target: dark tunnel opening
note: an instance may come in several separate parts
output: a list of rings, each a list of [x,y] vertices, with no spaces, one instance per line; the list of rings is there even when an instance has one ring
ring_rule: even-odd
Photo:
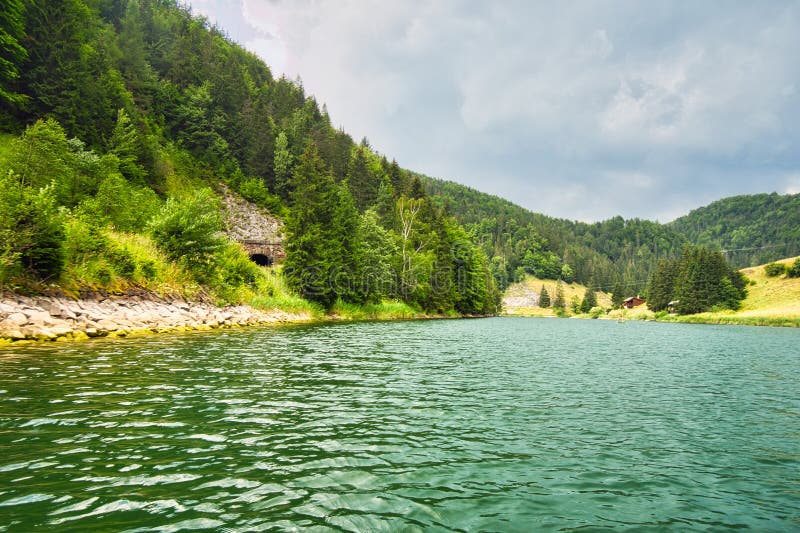
[[[269,256],[260,253],[250,254],[250,259],[255,263],[260,266],[273,266],[273,258]]]

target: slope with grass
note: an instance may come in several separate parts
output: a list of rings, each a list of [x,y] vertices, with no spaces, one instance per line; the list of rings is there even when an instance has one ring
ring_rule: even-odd
[[[800,327],[800,278],[791,278],[786,275],[771,277],[766,274],[764,265],[742,269],[742,273],[750,280],[747,296],[739,310],[702,313],[694,315],[660,317],[661,320],[696,323],[783,326]],[[788,258],[777,262],[788,266],[799,258]]]
[[[552,303],[556,296],[558,282],[551,280],[546,280],[531,276],[526,276],[523,280],[509,285],[504,295],[503,308],[505,314],[515,316],[557,316],[556,311],[552,308]],[[576,300],[581,301],[586,293],[587,287],[576,282],[561,284],[563,292],[567,315],[574,315],[572,308],[572,302]],[[611,308],[611,294],[597,290],[596,294],[598,307]],[[551,305],[545,308],[539,307],[539,296],[543,286],[551,299]]]

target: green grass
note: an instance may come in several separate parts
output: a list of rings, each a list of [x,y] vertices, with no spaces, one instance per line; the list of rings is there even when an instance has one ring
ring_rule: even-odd
[[[201,291],[201,287],[193,281],[191,275],[167,258],[146,235],[116,232],[104,230],[98,240],[104,244],[99,244],[97,250],[83,249],[78,244],[72,249],[67,249],[67,261],[59,286],[65,292],[76,296],[83,291],[95,291],[99,290],[121,294],[135,288],[142,289],[162,295],[182,296],[192,298]],[[68,230],[68,236],[80,233],[84,229],[80,225],[80,221],[72,221],[73,227]],[[75,241],[81,239],[86,235],[74,237]]]
[[[658,321],[683,323],[702,324],[714,324],[758,326],[793,327],[800,327],[800,317],[743,316],[734,314],[729,315],[725,315],[718,313],[701,313],[694,315],[687,315],[681,316],[671,315],[664,317],[658,317]]]
[[[553,280],[544,280],[528,275],[524,280],[510,285],[504,295],[504,313],[509,315],[522,316],[557,316],[552,306],[556,294],[557,282]],[[532,292],[539,293],[543,284],[549,295],[552,307],[545,308],[510,305],[505,304],[505,298],[524,297]],[[566,308],[566,316],[573,316],[570,308],[572,299],[576,297],[580,300],[585,296],[586,286],[578,283],[562,284]],[[597,306],[605,308],[611,308],[611,298],[610,294],[597,290]],[[591,316],[586,313],[586,317]]]
[[[12,141],[18,137],[11,134],[4,133],[0,133],[0,163],[2,163],[6,160],[8,156],[11,151],[12,145]]]
[[[248,297],[243,299],[242,303],[246,303],[256,309],[268,311],[283,311],[291,314],[306,315],[319,319],[324,316],[324,311],[321,306],[304,299],[290,291],[279,268],[273,269],[262,267],[262,274],[257,281],[256,286]]]
[[[334,318],[346,320],[389,320],[419,318],[424,315],[403,302],[394,300],[385,300],[379,303],[375,303],[362,305],[346,303],[339,300],[334,305],[329,314]]]

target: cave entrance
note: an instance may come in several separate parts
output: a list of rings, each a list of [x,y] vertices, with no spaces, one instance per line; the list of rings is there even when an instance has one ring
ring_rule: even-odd
[[[268,267],[273,265],[273,257],[260,253],[250,254],[250,259],[255,263],[260,266],[266,266]]]

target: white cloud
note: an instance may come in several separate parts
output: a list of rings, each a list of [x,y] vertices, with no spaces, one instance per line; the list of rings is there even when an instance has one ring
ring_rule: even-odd
[[[615,214],[664,218],[725,195],[752,192],[753,177],[762,190],[794,190],[776,169],[800,167],[800,93],[800,65],[794,52],[800,48],[800,5],[790,1],[749,4],[657,4],[626,1],[567,4],[541,4],[518,0],[495,2],[440,0],[386,2],[375,0],[242,0],[242,19],[260,34],[247,40],[246,46],[263,57],[277,73],[302,77],[306,90],[327,105],[333,120],[356,138],[368,136],[373,145],[408,168],[451,179],[513,199],[533,209],[568,218],[594,219]],[[200,8],[208,9],[214,0],[201,0]]]
[[[785,187],[783,192],[786,194],[796,194],[800,193],[800,172],[790,175],[785,178]]]

